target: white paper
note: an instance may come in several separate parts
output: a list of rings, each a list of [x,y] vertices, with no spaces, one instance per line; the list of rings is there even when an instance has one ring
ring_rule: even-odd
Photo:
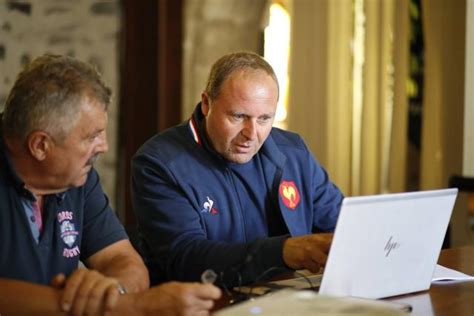
[[[435,269],[435,271],[432,280],[433,283],[437,283],[451,281],[463,281],[474,280],[474,277],[455,270],[439,265],[437,265]]]

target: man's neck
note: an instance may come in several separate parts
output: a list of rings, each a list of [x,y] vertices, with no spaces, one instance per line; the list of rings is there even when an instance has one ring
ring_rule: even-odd
[[[13,170],[19,178],[24,184],[26,188],[36,196],[39,196],[57,193],[64,191],[64,190],[53,189],[45,187],[46,181],[45,177],[38,172],[40,169],[37,161],[31,158],[19,144],[4,138],[5,148],[9,155]]]

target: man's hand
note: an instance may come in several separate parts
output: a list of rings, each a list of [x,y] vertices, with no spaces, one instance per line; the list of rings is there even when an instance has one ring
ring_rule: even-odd
[[[135,302],[133,305],[140,309],[140,314],[147,315],[209,315],[211,309],[214,305],[214,300],[218,299],[221,295],[220,289],[210,284],[190,283],[170,282],[152,288],[143,292],[129,295],[135,296]]]
[[[293,269],[307,269],[314,273],[317,273],[321,267],[325,265],[332,240],[333,234],[331,233],[322,233],[318,234],[313,234],[289,238],[284,242],[283,249],[283,259],[286,265]]]
[[[116,304],[119,296],[118,285],[118,280],[113,278],[107,277],[96,271],[85,269],[77,269],[68,279],[62,274],[56,275],[51,282],[54,287],[63,288],[63,293],[61,299],[61,308],[66,312],[70,312],[74,315],[91,314],[102,314],[107,311],[111,311]]]

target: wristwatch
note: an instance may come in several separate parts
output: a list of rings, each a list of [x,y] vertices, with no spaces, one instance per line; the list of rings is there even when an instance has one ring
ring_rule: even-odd
[[[127,294],[127,290],[126,289],[119,281],[117,284],[117,289],[120,295],[122,295]]]

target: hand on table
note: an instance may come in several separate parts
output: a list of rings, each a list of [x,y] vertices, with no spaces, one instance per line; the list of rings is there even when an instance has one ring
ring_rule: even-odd
[[[100,273],[94,270],[82,269],[76,269],[67,279],[64,274],[59,274],[54,277],[51,283],[55,287],[63,289],[61,300],[61,308],[66,312],[70,312],[74,315],[91,314],[102,314],[113,309],[117,302],[120,295],[118,288],[119,281],[113,278],[107,277]]]
[[[333,237],[333,233],[319,233],[317,234],[313,234],[288,238],[283,245],[283,259],[287,266],[293,269],[307,269],[316,274],[326,263],[327,257]]]
[[[220,289],[211,284],[173,282],[169,282],[158,286],[153,287],[146,291],[135,294],[130,294],[135,296],[135,305],[142,311],[144,315],[152,314],[159,315],[209,315],[211,309],[214,305],[214,300],[220,298],[221,294]]]

